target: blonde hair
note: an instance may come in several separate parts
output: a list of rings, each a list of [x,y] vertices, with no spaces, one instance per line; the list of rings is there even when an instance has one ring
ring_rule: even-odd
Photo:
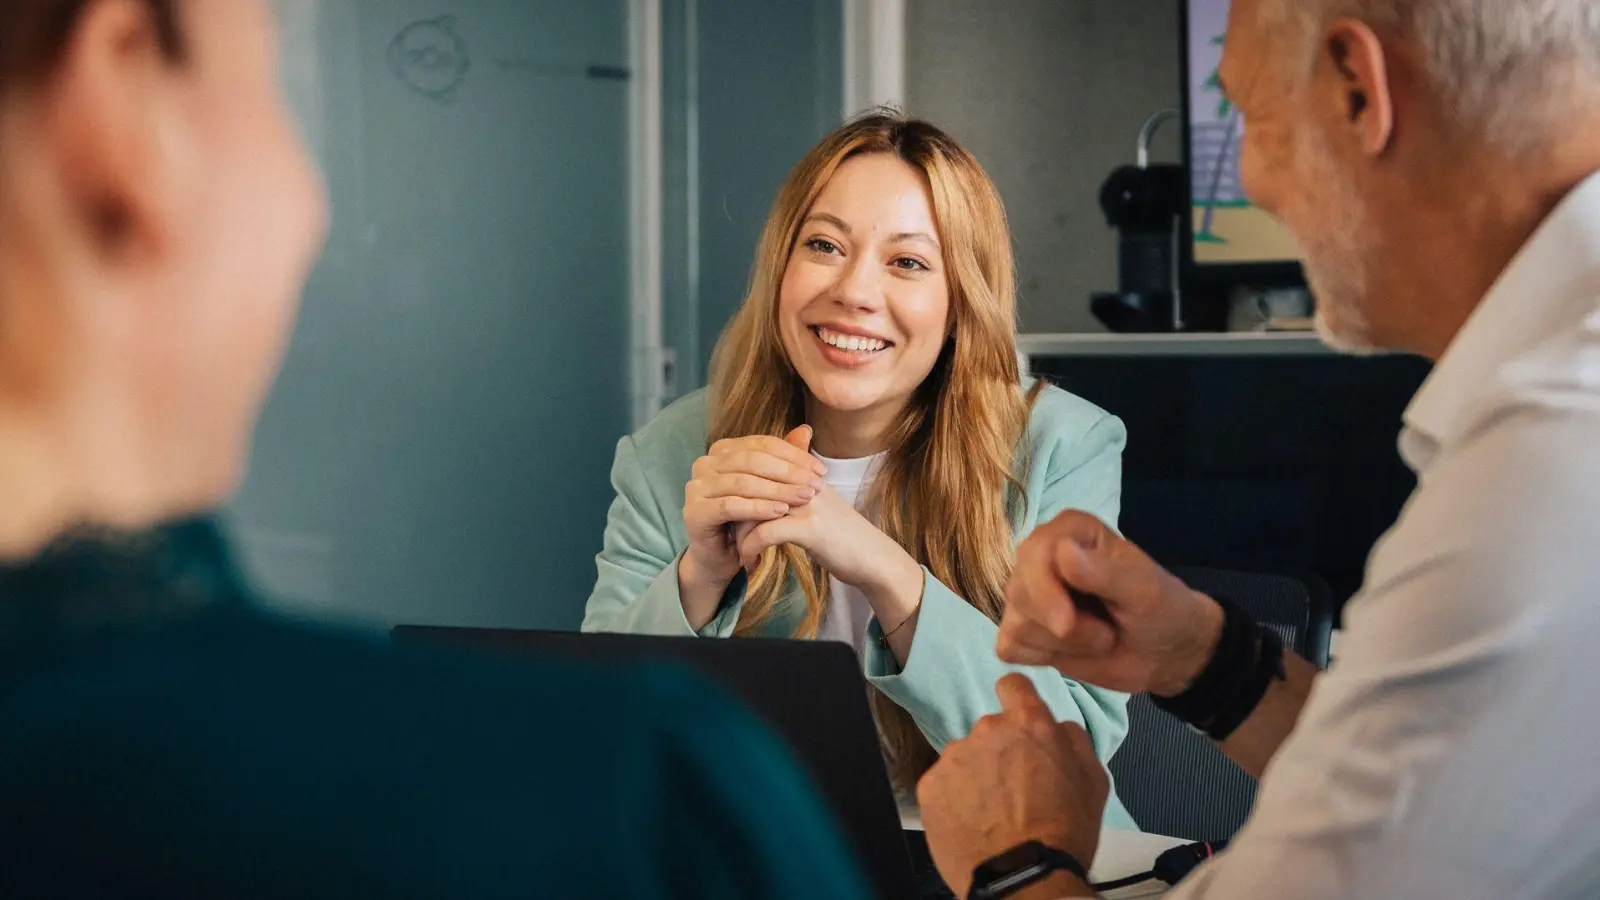
[[[860,115],[825,138],[797,164],[780,190],[760,238],[747,297],[720,340],[712,360],[710,441],[749,435],[782,435],[804,422],[806,388],[790,362],[778,331],[779,290],[802,222],[824,187],[844,161],[863,154],[890,153],[922,173],[929,186],[949,284],[952,332],[938,360],[889,436],[887,458],[875,479],[869,502],[882,529],[939,579],[992,620],[999,621],[1015,550],[1012,526],[1024,502],[1017,469],[1033,396],[1022,393],[1015,347],[1014,262],[1005,212],[997,190],[974,158],[937,127],[889,110]],[[828,574],[802,549],[792,545],[766,551],[752,574],[735,635],[751,635],[797,598],[805,607],[794,637],[814,638],[829,602]],[[906,712],[874,690],[871,696],[894,781],[909,789],[937,756]],[[791,581],[799,586],[798,598],[787,590]]]

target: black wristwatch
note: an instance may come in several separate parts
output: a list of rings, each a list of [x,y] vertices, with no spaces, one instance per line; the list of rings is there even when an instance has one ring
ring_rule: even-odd
[[[1082,863],[1069,853],[1048,846],[1038,841],[1029,841],[990,859],[979,865],[974,872],[973,883],[968,895],[968,900],[1001,900],[1059,871],[1068,871],[1087,884],[1087,873]]]

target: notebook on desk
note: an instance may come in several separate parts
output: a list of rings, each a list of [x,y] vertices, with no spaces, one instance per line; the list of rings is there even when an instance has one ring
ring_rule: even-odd
[[[867,703],[867,689],[852,647],[838,642],[751,639],[723,640],[497,629],[397,626],[390,635],[396,644],[456,646],[515,655],[528,655],[610,663],[673,661],[692,666],[742,699],[784,739],[807,768],[842,827],[881,899],[916,900],[938,885],[924,885],[929,873],[925,864],[914,867],[900,823],[900,815],[879,747],[876,727]]]

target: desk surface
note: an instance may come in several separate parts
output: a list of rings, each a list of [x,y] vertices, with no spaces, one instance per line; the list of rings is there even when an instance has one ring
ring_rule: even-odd
[[[1102,832],[1100,846],[1089,872],[1091,882],[1107,882],[1148,871],[1158,855],[1168,849],[1188,843],[1185,839],[1114,829],[1107,829]],[[1156,881],[1104,894],[1106,900],[1136,900],[1159,897],[1166,892],[1168,886]],[[919,831],[923,829],[920,811],[913,805],[902,805],[900,812],[903,829]]]
[[[1025,358],[1048,356],[1324,356],[1333,354],[1314,332],[1224,332],[1216,333],[1143,334],[1082,333],[1045,333],[1019,334],[1017,340],[1019,352]]]

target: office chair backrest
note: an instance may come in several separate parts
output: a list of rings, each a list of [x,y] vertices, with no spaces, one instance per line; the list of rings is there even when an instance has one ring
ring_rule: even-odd
[[[1129,700],[1130,733],[1109,764],[1120,796],[1139,825],[1146,831],[1198,841],[1231,838],[1249,815],[1257,790],[1256,780],[1237,767],[1210,741],[1155,707],[1145,695]],[[1195,590],[1226,597],[1282,636],[1286,645],[1321,667],[1326,667],[1333,616],[1327,588],[1314,577],[1303,582],[1289,577],[1205,569],[1174,568],[1174,572]]]

